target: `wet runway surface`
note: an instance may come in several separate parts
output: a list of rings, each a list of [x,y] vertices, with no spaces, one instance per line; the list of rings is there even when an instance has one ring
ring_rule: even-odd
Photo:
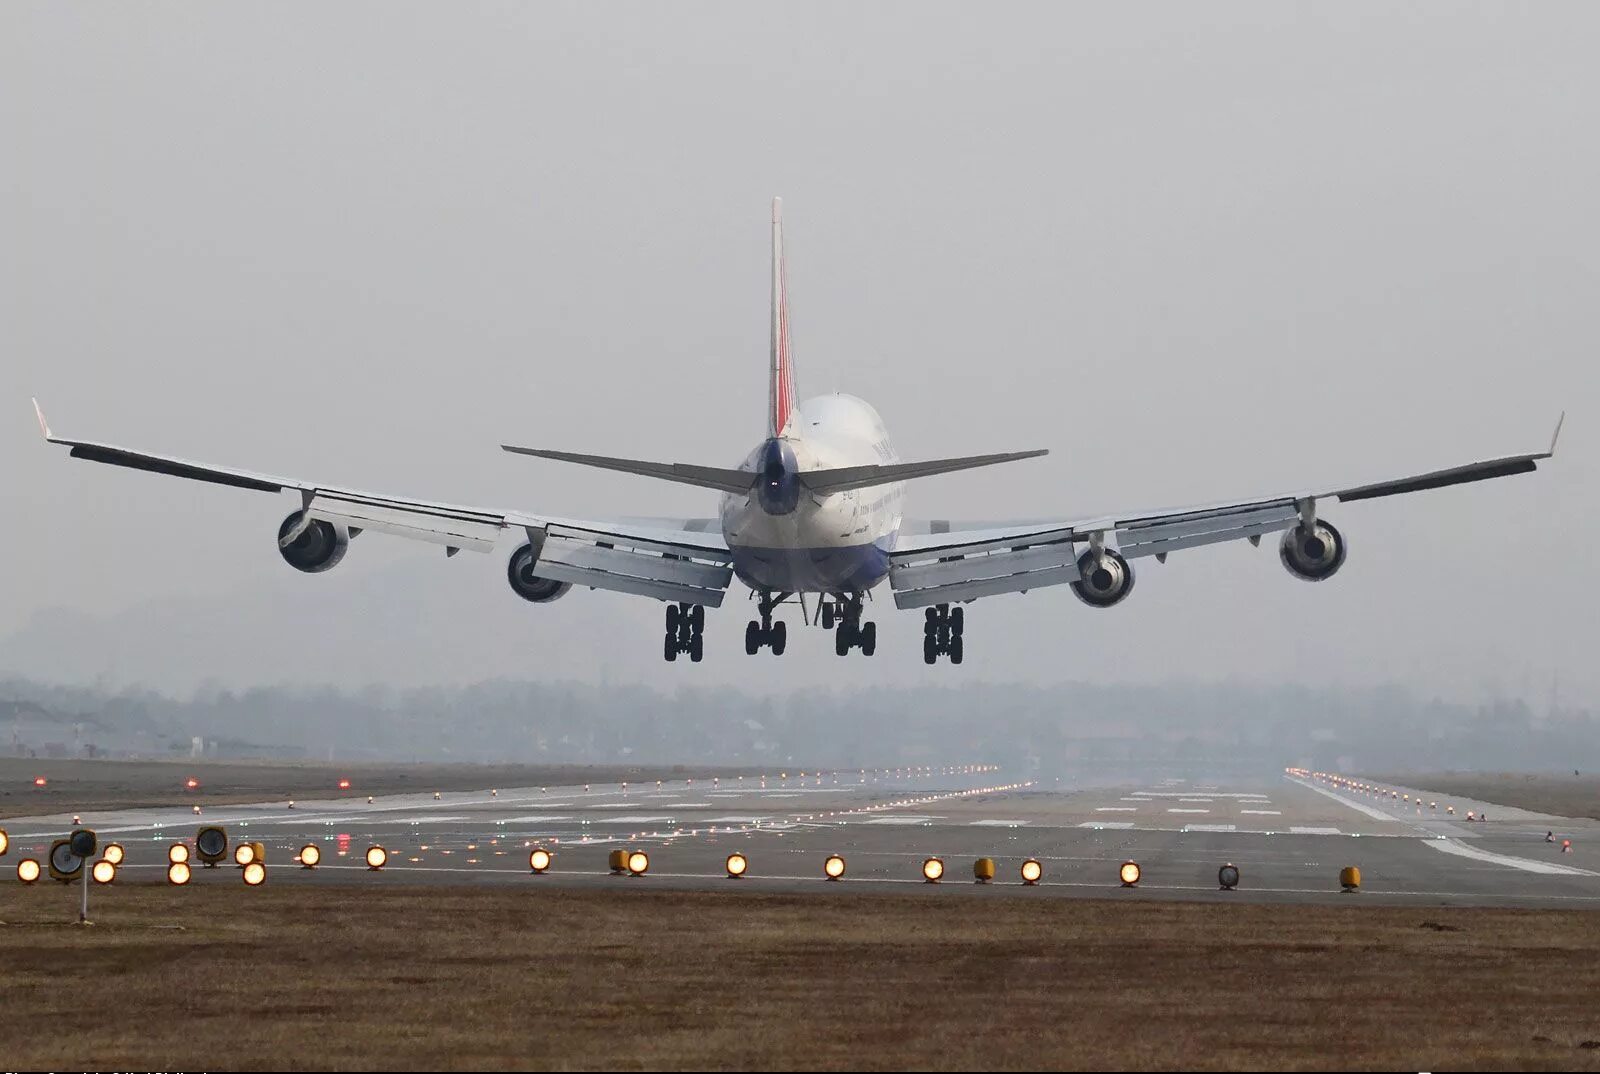
[[[201,825],[223,825],[231,842],[261,841],[272,883],[402,884],[407,883],[652,886],[825,893],[842,888],[988,897],[1096,896],[1338,902],[1360,899],[1415,904],[1600,907],[1600,821],[1551,818],[1488,804],[1491,821],[1467,823],[1465,813],[1481,814],[1486,805],[1389,786],[1365,792],[1308,774],[1269,774],[1246,780],[1160,780],[1105,788],[1017,778],[1002,771],[955,767],[919,771],[853,770],[767,778],[492,790],[378,797],[369,803],[358,787],[337,798],[188,810],[167,808],[83,814],[82,823],[126,848],[123,880],[161,882],[170,843],[190,842]],[[50,841],[72,828],[71,814],[6,821],[11,850],[0,862],[0,884],[17,884],[16,861],[46,855]],[[610,850],[639,849],[650,855],[646,876],[613,876],[607,868]],[[194,872],[194,883],[241,883],[230,863]],[[1120,887],[1117,870],[1126,859],[1136,861],[1143,874],[1136,890]],[[1341,894],[1338,871],[1346,865],[1361,869],[1361,893]],[[845,858],[846,874],[837,885],[823,880],[824,860],[832,853]],[[998,872],[992,885],[973,883],[973,861],[994,858]],[[549,872],[532,876],[527,856],[537,846],[553,852]],[[1242,874],[1237,891],[1219,891],[1216,872],[1226,862]],[[747,876],[731,882],[723,863],[736,850],[749,860]],[[930,855],[944,860],[944,882],[926,884],[921,867]],[[1039,886],[1023,887],[1018,868],[1029,857],[1041,863]],[[322,849],[319,868],[303,870],[295,859],[307,842]],[[390,855],[381,874],[368,870],[363,859],[373,844]]]

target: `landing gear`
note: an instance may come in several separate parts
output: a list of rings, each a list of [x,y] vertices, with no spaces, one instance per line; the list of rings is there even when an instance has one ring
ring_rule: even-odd
[[[925,615],[925,630],[923,650],[925,664],[933,665],[940,655],[948,655],[952,664],[961,664],[963,656],[964,609],[958,606],[952,609],[947,603],[927,608]]]
[[[764,647],[770,647],[775,656],[781,656],[786,649],[786,624],[781,621],[773,623],[772,612],[789,594],[780,594],[776,598],[764,592],[759,599],[760,621],[752,620],[747,625],[745,637],[745,650],[748,655],[754,655]]]
[[[859,593],[833,602],[825,602],[822,606],[821,621],[825,629],[832,628],[837,620],[835,647],[837,656],[846,656],[852,648],[859,648],[864,656],[873,656],[876,648],[876,625],[872,622],[862,623],[863,603]]]
[[[664,658],[670,662],[675,661],[679,653],[687,653],[692,662],[700,662],[703,657],[703,632],[705,617],[704,605],[670,604],[666,608],[665,623]]]

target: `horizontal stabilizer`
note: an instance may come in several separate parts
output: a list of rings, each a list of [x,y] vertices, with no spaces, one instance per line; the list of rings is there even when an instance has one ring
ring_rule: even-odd
[[[676,463],[666,463],[581,454],[508,445],[502,445],[504,451],[648,477],[738,494],[750,492],[757,475],[751,471]]]
[[[825,494],[880,485],[1047,455],[1047,449],[1029,451],[1004,453],[908,463],[878,464],[808,471],[799,474],[802,483],[809,491]]]

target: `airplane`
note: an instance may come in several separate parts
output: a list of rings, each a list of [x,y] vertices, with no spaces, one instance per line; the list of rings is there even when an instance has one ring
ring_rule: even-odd
[[[53,435],[35,399],[35,410],[46,441],[68,447],[72,457],[256,491],[297,493],[301,503],[278,526],[278,553],[295,570],[316,574],[338,565],[355,537],[370,530],[442,545],[451,557],[462,548],[489,553],[508,530],[524,538],[508,558],[508,583],[517,595],[539,605],[557,600],[575,586],[622,592],[665,602],[664,659],[703,660],[705,609],[719,607],[734,579],[749,589],[757,610],[745,629],[745,652],[785,653],[787,625],[773,617],[787,602],[798,602],[804,623],[834,631],[836,654],[876,652],[876,623],[864,619],[873,591],[887,581],[896,608],[924,611],[924,663],[964,660],[964,604],[986,597],[1065,585],[1088,606],[1107,609],[1125,600],[1134,587],[1133,560],[1237,539],[1258,545],[1263,535],[1280,532],[1279,559],[1293,577],[1314,582],[1330,579],[1345,563],[1348,547],[1342,532],[1318,512],[1324,501],[1353,502],[1529,472],[1554,454],[1564,413],[1546,451],[1502,457],[1374,483],[1310,488],[1207,506],[958,528],[939,520],[920,528],[906,525],[903,510],[907,481],[1045,455],[1040,449],[909,463],[899,460],[879,412],[858,397],[839,393],[797,402],[790,336],[781,198],[772,200],[771,323],[767,436],[734,468],[721,468],[501,445],[508,452],[681,483],[722,493],[717,518],[585,520],[378,495]]]

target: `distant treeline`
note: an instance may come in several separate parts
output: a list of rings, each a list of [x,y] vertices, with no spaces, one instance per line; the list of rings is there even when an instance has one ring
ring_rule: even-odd
[[[1001,763],[1011,770],[1115,776],[1123,766],[1212,767],[1294,764],[1330,769],[1600,769],[1600,719],[1590,710],[1536,712],[1520,701],[1470,706],[1417,697],[1401,688],[1353,690],[1219,684],[1012,686],[988,684],[860,691],[796,690],[767,697],[722,689],[682,689],[668,693],[636,688],[502,680],[466,687],[343,690],[266,687],[241,691],[203,691],[185,700],[139,690],[111,692],[14,680],[0,682],[0,751],[93,748],[104,755],[187,755],[197,737],[215,757],[265,756],[386,760],[553,762],[821,763],[841,767],[869,764]]]

